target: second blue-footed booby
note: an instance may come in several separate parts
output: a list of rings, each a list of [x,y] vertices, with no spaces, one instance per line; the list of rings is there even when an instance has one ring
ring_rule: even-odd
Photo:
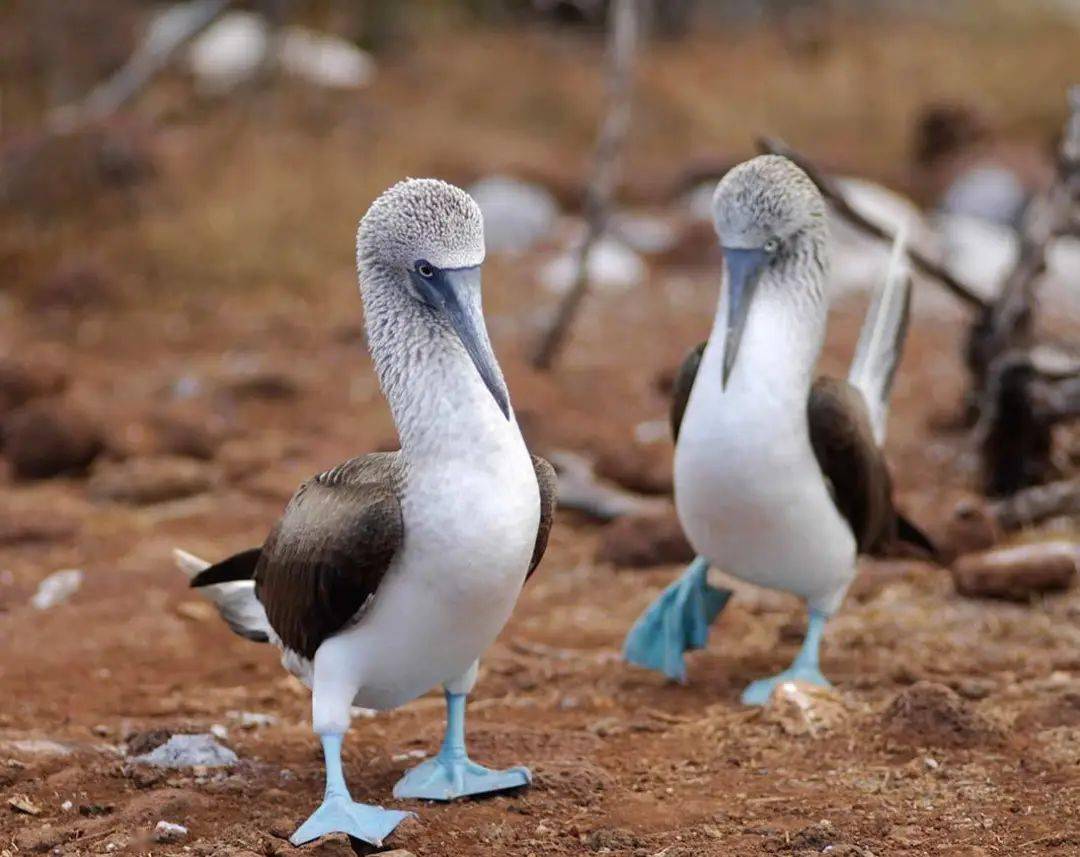
[[[524,786],[532,779],[525,767],[492,772],[469,760],[464,741],[464,702],[476,679],[478,659],[507,622],[523,584],[544,554],[554,512],[555,476],[550,464],[528,453],[486,330],[481,306],[480,267],[485,255],[481,210],[465,192],[442,181],[403,180],[378,198],[361,221],[357,238],[357,262],[369,349],[400,436],[401,450],[353,458],[302,484],[263,544],[211,566],[181,551],[176,559],[237,634],[279,646],[284,666],[313,690],[313,729],[321,738],[326,764],[325,801],[290,839],[296,845],[339,831],[378,846],[409,813],[353,802],[342,772],[341,747],[353,705],[376,709],[396,708],[442,683],[447,700],[447,734],[438,754],[407,773],[394,788],[394,797],[442,800]]]
[[[889,474],[882,452],[890,388],[907,329],[911,282],[898,239],[886,278],[867,315],[847,381],[813,376],[823,343],[829,306],[827,213],[823,197],[805,173],[786,158],[768,155],[738,165],[719,182],[713,201],[713,215],[725,262],[725,282],[710,339],[689,355],[677,378],[671,418],[675,437],[675,499],[680,522],[699,556],[641,617],[628,636],[623,650],[628,660],[685,681],[684,651],[705,646],[709,625],[726,604],[731,592],[711,586],[705,578],[710,565],[748,582],[802,596],[809,608],[809,626],[803,647],[791,667],[778,675],[752,683],[741,696],[746,704],[763,704],[777,684],[794,679],[827,686],[819,666],[819,649],[826,621],[839,606],[853,578],[857,553],[879,554],[902,540],[932,553],[932,544],[893,507]]]

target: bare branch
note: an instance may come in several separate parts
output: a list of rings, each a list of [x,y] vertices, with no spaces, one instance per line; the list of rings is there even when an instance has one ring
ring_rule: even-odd
[[[821,172],[813,163],[782,141],[775,138],[763,137],[758,140],[759,150],[768,153],[783,155],[804,170],[841,217],[862,231],[891,245],[896,238],[889,230],[871,220],[854,208],[832,178]],[[976,292],[940,265],[931,260],[909,245],[908,255],[914,267],[925,275],[937,280],[955,296],[971,308],[986,310],[987,304]]]
[[[1080,479],[1070,479],[1032,487],[1020,491],[991,505],[990,510],[1003,529],[1012,530],[1034,525],[1050,518],[1069,515],[1080,515]]]
[[[991,364],[1002,355],[1017,348],[1030,346],[1036,300],[1036,286],[1046,267],[1047,249],[1057,235],[1070,229],[1075,221],[1080,193],[1080,86],[1074,86],[1069,94],[1070,110],[1060,146],[1056,177],[1051,187],[1034,198],[1026,209],[1020,233],[1020,246],[1016,264],[1004,281],[999,295],[972,330],[968,345],[968,363],[974,377],[976,389],[981,388]]]
[[[56,133],[67,133],[86,123],[108,118],[139,94],[159,74],[171,63],[179,51],[200,35],[232,5],[232,0],[200,0],[189,4],[183,13],[176,10],[165,14],[186,14],[186,18],[167,39],[145,39],[125,64],[109,78],[98,85],[80,102],[57,108],[49,117],[50,130]]]
[[[630,122],[633,68],[640,35],[640,0],[616,0],[611,7],[608,45],[609,73],[608,111],[600,130],[594,155],[592,176],[586,191],[585,205],[586,231],[575,255],[575,274],[571,287],[562,300],[549,327],[542,336],[532,360],[534,368],[547,371],[554,363],[588,289],[588,261],[591,251],[606,229],[618,175],[618,163]]]

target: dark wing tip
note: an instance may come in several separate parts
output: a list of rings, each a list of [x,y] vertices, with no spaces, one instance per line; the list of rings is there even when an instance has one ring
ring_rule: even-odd
[[[261,548],[253,548],[232,556],[206,569],[193,577],[190,582],[190,588],[196,588],[228,582],[253,579],[255,569],[261,554]]]

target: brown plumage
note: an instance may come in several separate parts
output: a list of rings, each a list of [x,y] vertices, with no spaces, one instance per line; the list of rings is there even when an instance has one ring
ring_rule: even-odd
[[[254,578],[256,596],[264,608],[270,625],[285,647],[311,660],[323,641],[360,619],[375,595],[405,535],[400,506],[401,462],[398,452],[370,454],[350,460],[309,480],[297,490],[261,548],[247,550],[206,569],[190,582],[195,587]],[[555,471],[546,460],[532,455],[540,496],[540,521],[528,575],[534,572],[546,549],[555,509]]]
[[[891,477],[882,450],[877,446],[867,406],[859,390],[847,381],[822,376],[813,383],[808,402],[808,426],[812,448],[836,506],[851,528],[860,553],[878,556],[894,553],[901,542],[936,557],[936,549],[928,537],[896,510],[893,502]],[[673,436],[677,442],[682,420],[706,345],[702,343],[688,355],[676,376],[670,413]]]

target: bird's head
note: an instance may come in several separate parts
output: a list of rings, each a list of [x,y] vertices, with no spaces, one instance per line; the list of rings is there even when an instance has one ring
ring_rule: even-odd
[[[778,155],[763,155],[736,166],[719,182],[713,198],[714,225],[723,251],[728,285],[728,318],[723,370],[725,384],[734,364],[751,304],[761,282],[766,281],[781,289],[809,291],[815,299],[821,300],[827,255],[828,230],[826,206],[820,192],[804,171],[788,159]]]
[[[379,300],[381,290],[395,290],[418,306],[425,319],[452,329],[504,415],[509,418],[509,397],[486,333],[481,304],[481,266],[485,256],[482,215],[478,206],[465,190],[437,179],[407,179],[392,186],[375,200],[361,221],[357,235],[357,264],[366,303]]]

